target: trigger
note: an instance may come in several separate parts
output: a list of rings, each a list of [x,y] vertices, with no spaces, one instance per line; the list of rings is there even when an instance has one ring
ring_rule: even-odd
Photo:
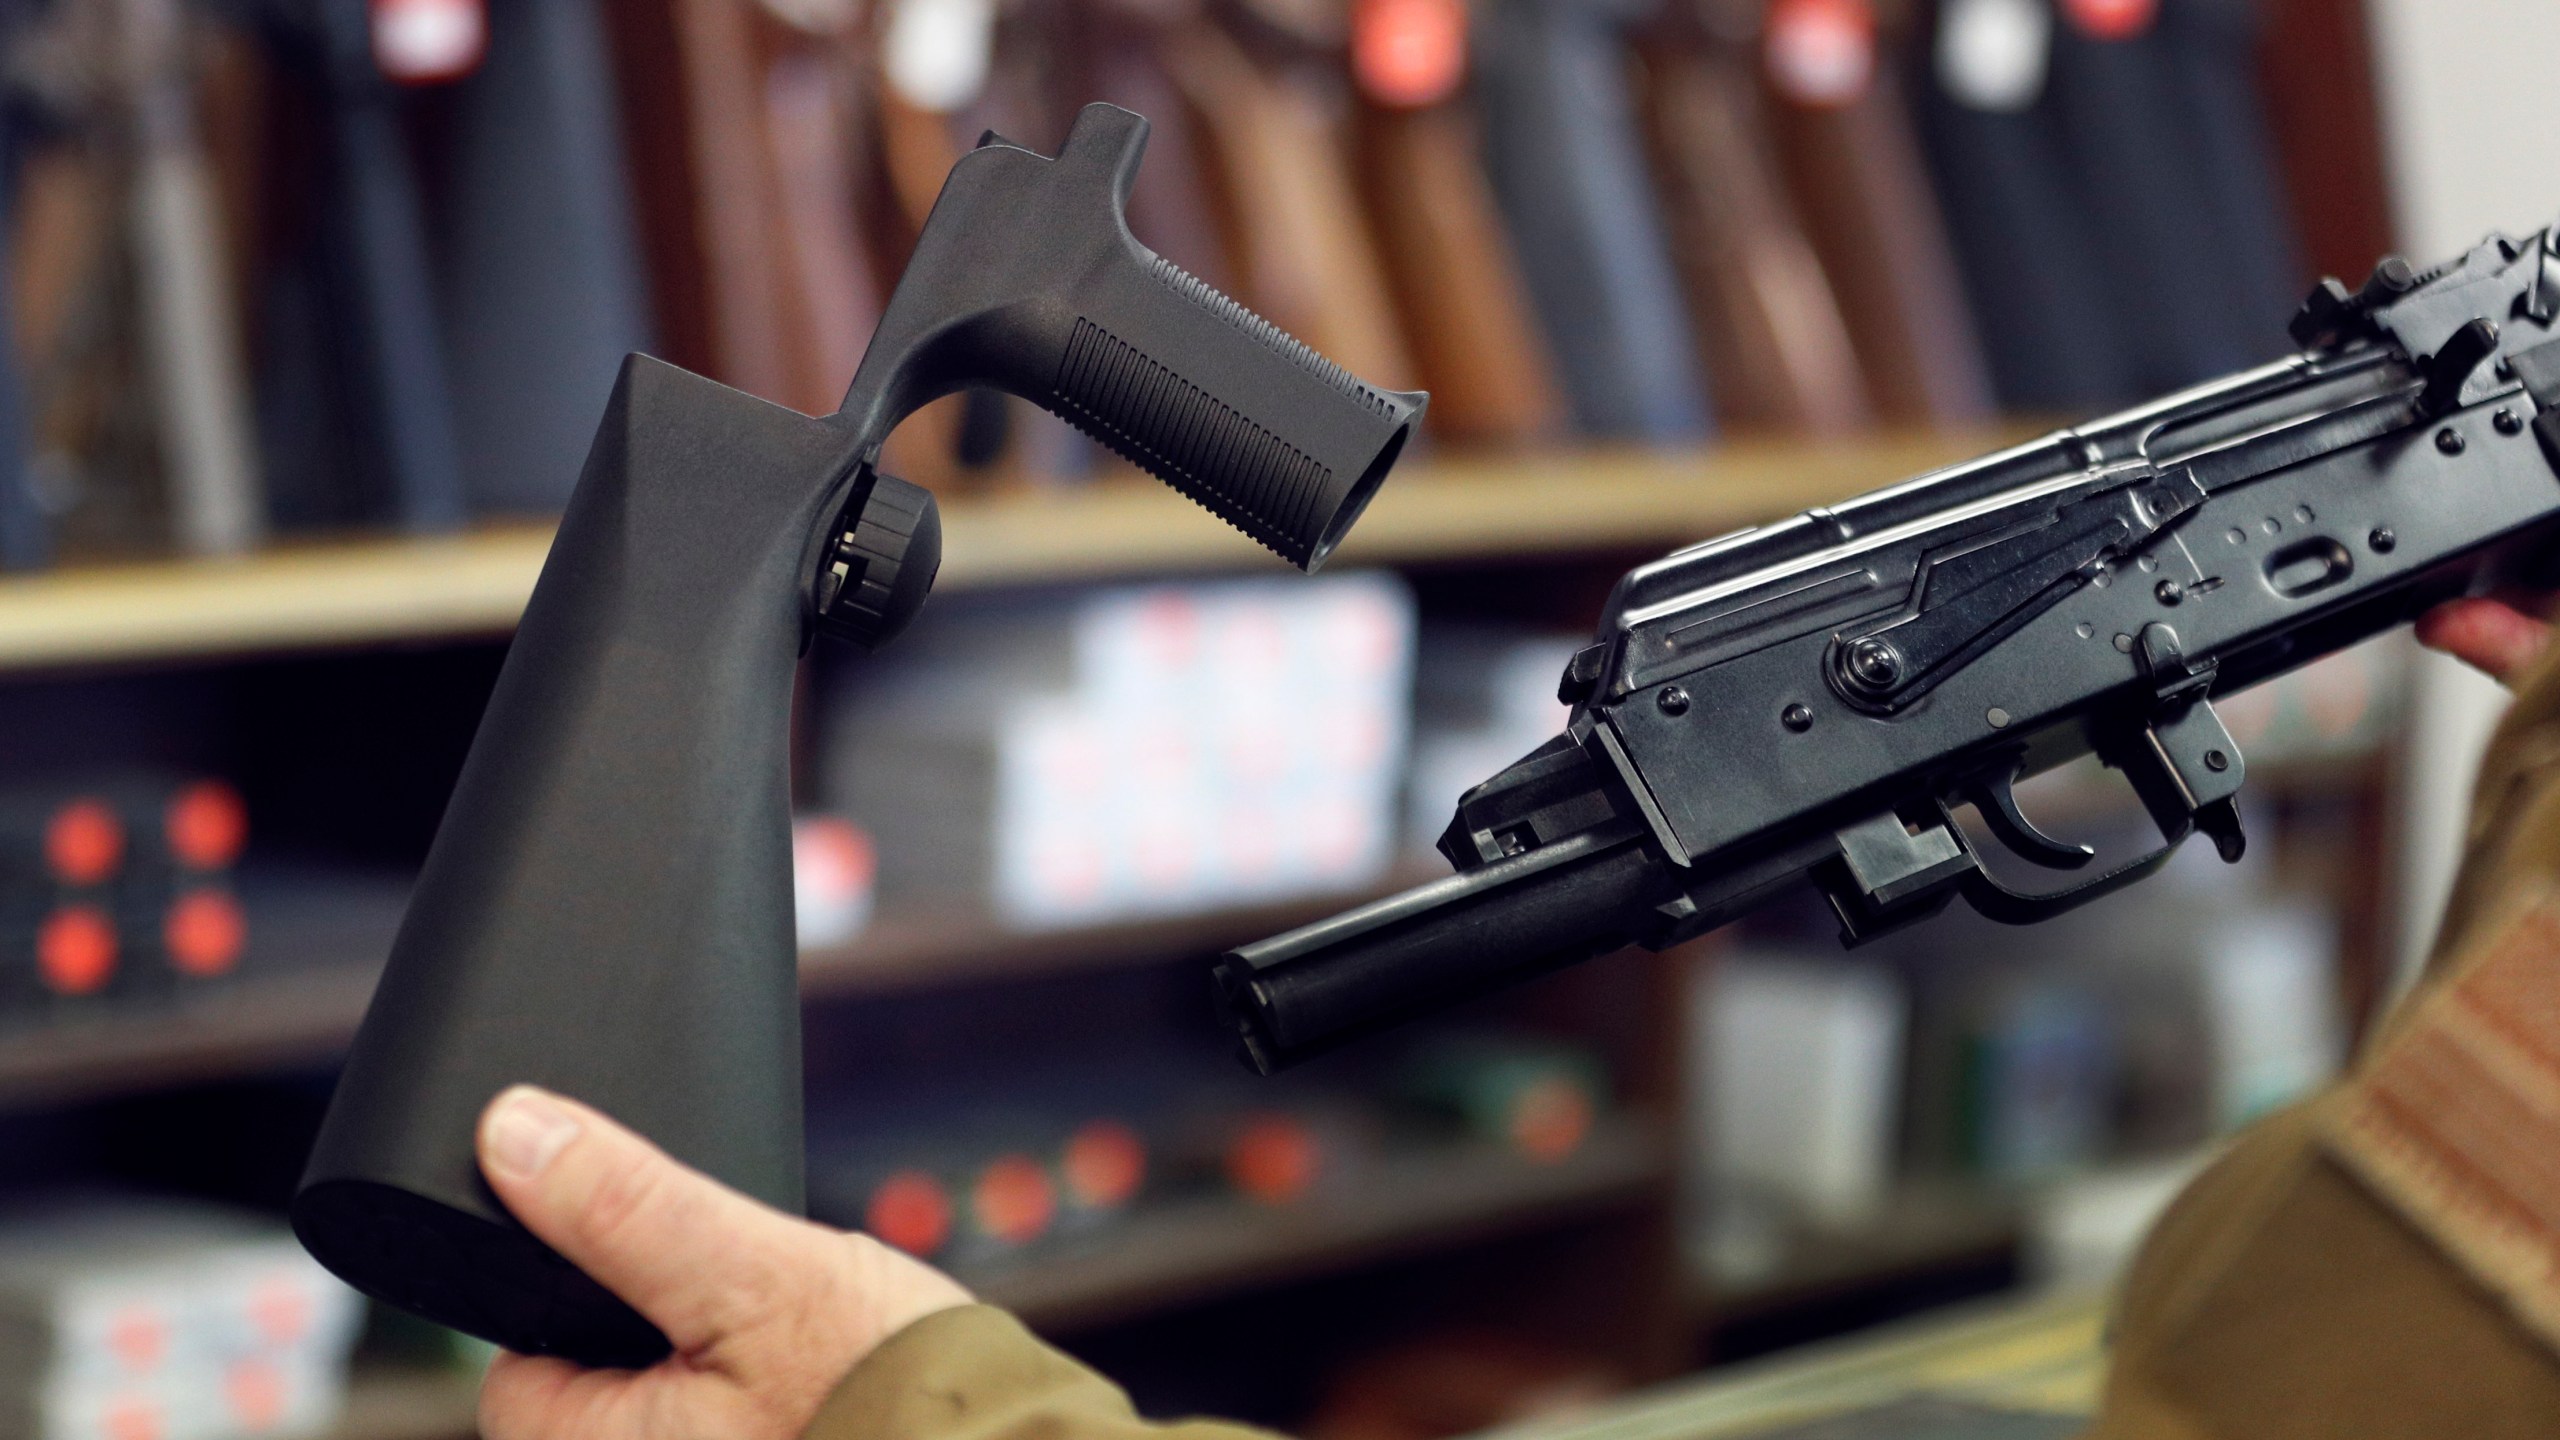
[[[2221,859],[2226,863],[2237,863],[2246,853],[2246,838],[2238,808],[2234,799],[2226,797],[2207,804],[2196,811],[2195,827],[2213,839]]]
[[[1995,836],[2011,851],[2027,861],[2050,869],[2073,870],[2086,866],[2096,855],[2089,846],[2064,843],[2042,833],[2020,810],[2014,794],[2015,769],[1992,771],[1969,784],[1966,797],[1972,801]]]

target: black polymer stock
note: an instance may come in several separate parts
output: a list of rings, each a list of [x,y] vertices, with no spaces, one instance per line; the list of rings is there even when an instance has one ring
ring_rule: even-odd
[[[1319,565],[1374,491],[1419,417],[1424,397],[1368,387],[1144,248],[1121,218],[1147,126],[1129,111],[1088,106],[1055,160],[991,138],[953,169],[837,415],[810,418],[639,356],[628,359],[455,789],[291,1208],[297,1233],[316,1257],[367,1294],[517,1350],[604,1365],[648,1365],[669,1351],[664,1334],[514,1223],[483,1181],[473,1153],[478,1114],[507,1085],[529,1081],[595,1105],[726,1184],[789,1211],[803,1203],[799,1014],[789,858],[788,717],[797,658],[819,628],[873,648],[893,638],[922,604],[939,560],[941,535],[930,494],[872,468],[889,430],[922,403],[974,384],[1002,388],[1059,412],[1305,570]]]
[[[2235,800],[2246,766],[2211,701],[2397,625],[2449,598],[2535,577],[2560,521],[2560,246],[2549,229],[2520,242],[2497,236],[2434,271],[2387,260],[2358,292],[2324,281],[2292,324],[2303,353],[1833,507],[1688,548],[1626,574],[1561,684],[1567,731],[1464,796],[1440,844],[1454,876],[1224,955],[1218,993],[1252,1064],[1267,1071],[1394,1020],[1521,977],[1633,944],[1659,948],[1707,932],[1808,881],[1828,899],[1850,944],[1937,912],[1958,894],[1991,919],[2028,924],[2144,879],[2196,831],[2234,860],[2244,846]],[[2016,807],[2014,781],[2091,753],[2127,775],[2163,837],[2157,850],[2094,874],[2092,851],[2045,836]],[[2017,861],[2078,876],[2054,889],[2016,889],[1983,865],[1953,809],[1967,803]]]

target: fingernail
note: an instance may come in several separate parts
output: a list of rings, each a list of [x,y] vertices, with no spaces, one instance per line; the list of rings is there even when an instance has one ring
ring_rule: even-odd
[[[581,1127],[574,1115],[547,1094],[531,1087],[517,1086],[504,1093],[492,1107],[486,1129],[486,1146],[492,1167],[514,1178],[531,1179],[540,1175],[581,1132]]]

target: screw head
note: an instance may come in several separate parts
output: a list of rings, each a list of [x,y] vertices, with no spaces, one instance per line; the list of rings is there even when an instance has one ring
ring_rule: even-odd
[[[1682,686],[1670,685],[1660,690],[1656,697],[1657,708],[1664,714],[1675,717],[1685,714],[1691,706],[1691,696]]]
[[[1890,690],[1902,677],[1903,658],[1890,642],[1875,636],[1855,641],[1848,649],[1845,657],[1848,674],[1859,686],[1871,691]]]
[[[2164,578],[2155,587],[2155,596],[2160,603],[2166,606],[2175,606],[2182,602],[2186,591],[2175,578]]]
[[[2460,432],[2450,427],[2446,427],[2435,433],[2435,447],[2443,454],[2450,456],[2462,454],[2466,447],[2466,441]]]
[[[2228,769],[2229,759],[2227,753],[2219,749],[2208,749],[2203,756],[2203,762],[2210,771],[2222,772]]]
[[[2391,553],[2396,547],[2397,541],[2395,532],[2388,527],[2376,527],[2368,534],[2368,545],[2375,552],[2381,554]]]
[[[1812,727],[1814,717],[1810,707],[1801,703],[1794,703],[1785,707],[1781,714],[1782,725],[1788,730],[1795,733],[1804,733]]]
[[[2499,433],[2512,436],[2520,432],[2524,427],[2524,421],[2513,408],[2503,407],[2494,412],[2492,425]]]

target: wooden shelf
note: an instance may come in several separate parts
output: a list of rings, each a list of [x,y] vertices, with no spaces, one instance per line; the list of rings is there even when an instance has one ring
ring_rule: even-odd
[[[251,978],[183,1004],[128,1013],[112,1012],[40,1028],[0,1031],[0,1110],[74,1101],[325,1062],[344,1050],[362,1016],[379,969],[374,964],[337,964]]]
[[[1892,1279],[1996,1262],[2017,1252],[2024,1224],[2016,1201],[1976,1189],[1952,1185],[1916,1185],[1895,1196],[1871,1221],[1851,1227],[1809,1229],[1792,1237],[1787,1252],[1774,1271],[1744,1283],[1717,1284],[1701,1276],[1695,1288],[1696,1308],[1715,1326],[1815,1303]]]
[[[1666,1148],[1650,1128],[1625,1118],[1600,1126],[1577,1152],[1558,1163],[1540,1163],[1493,1144],[1453,1144],[1384,1159],[1354,1189],[1284,1207],[1221,1199],[1177,1203],[1137,1216],[1084,1249],[1048,1251],[1018,1265],[963,1276],[984,1299],[1014,1311],[1036,1328],[1057,1332],[1106,1323],[1252,1287],[1345,1270],[1378,1260],[1442,1249],[1655,1197],[1670,1173]]]
[[[1529,1422],[1503,1432],[1509,1440],[1745,1440],[1833,1419],[1841,1436],[1896,1433],[1846,1422],[1845,1417],[1876,1407],[1926,1399],[2002,1411],[1998,1422],[1987,1416],[1963,1433],[2070,1436],[2084,1428],[2104,1384],[2107,1295],[2095,1292],[2050,1294],[1987,1303],[1894,1324],[1875,1332],[1792,1351],[1556,1418]],[[1949,1430],[1922,1424],[1908,1433],[1951,1434]]]
[[[549,548],[549,526],[517,523],[444,538],[359,540],[293,545],[243,558],[80,567],[0,581],[0,671],[121,663],[502,635],[518,618]],[[1408,468],[1386,486],[1334,563],[1349,566],[1666,548],[1848,496],[2007,443],[2025,432],[2012,429],[1965,434],[1905,434],[1823,446],[1737,439],[1705,453],[1582,452],[1528,457],[1431,459]],[[1077,487],[960,498],[947,505],[943,589],[1274,566],[1269,555],[1182,498],[1144,477],[1126,476]]]

